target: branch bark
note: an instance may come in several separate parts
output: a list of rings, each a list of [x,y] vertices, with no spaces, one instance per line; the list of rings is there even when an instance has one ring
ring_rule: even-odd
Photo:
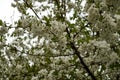
[[[23,0],[26,5],[32,10],[37,18],[40,19],[40,18],[34,9],[28,4],[27,0]]]
[[[82,63],[83,67],[89,75],[90,77],[91,75],[92,80],[97,80],[93,73],[91,71],[86,64],[83,59],[80,55],[80,53],[75,46],[74,42],[69,41],[70,43],[71,48],[73,49],[75,55],[76,54],[78,57],[81,65]],[[29,5],[27,2],[26,0],[23,1],[27,4],[25,5],[28,5],[28,6],[34,13],[39,20],[40,18],[39,17],[33,8],[30,6]],[[69,38],[71,39],[70,32],[69,33],[68,28],[66,28],[66,32],[67,32]],[[58,6],[59,9],[59,5],[58,0],[54,0],[57,2]]]
[[[83,67],[90,76],[91,76],[92,80],[97,80],[93,73],[92,73],[88,67],[85,63],[83,59],[80,55],[80,53],[75,46],[73,42],[70,43],[72,49],[74,50],[74,55],[75,53],[78,57],[81,65],[82,63]]]
[[[74,42],[70,41],[70,45],[74,52],[74,54],[78,56],[80,63],[81,65],[82,63],[83,67],[89,75],[90,77],[91,75],[92,80],[97,80],[93,73],[91,71],[86,64],[83,59],[80,55],[80,53],[75,46]],[[67,32],[69,38],[71,38],[70,33],[68,30],[68,28],[66,28],[66,32]]]

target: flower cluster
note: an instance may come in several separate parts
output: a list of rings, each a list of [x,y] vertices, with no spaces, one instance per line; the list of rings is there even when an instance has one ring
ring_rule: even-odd
[[[69,9],[75,8],[76,7],[75,3],[71,2],[68,2],[68,5]]]
[[[120,28],[120,24],[119,26],[120,21],[119,14],[117,13],[120,6],[120,0],[94,0],[93,2],[88,0],[86,6],[91,6],[86,8],[88,13],[88,21],[92,27],[93,32],[97,34],[94,35],[98,37],[97,38],[91,41],[88,42],[90,43],[84,43],[80,46],[79,51],[81,51],[84,55],[88,55],[90,57],[86,57],[85,61],[90,65],[94,63],[94,64],[96,63],[98,65],[105,66],[106,68],[103,73],[106,74],[104,73],[108,74],[107,71],[107,69],[109,73],[110,72],[108,77],[106,78],[110,77],[110,79],[112,79],[114,78],[110,76],[111,73],[112,75],[114,71],[113,68],[111,70],[110,68],[114,66],[115,69],[118,68],[113,65],[115,65],[117,61],[118,65],[120,62],[118,58],[119,51],[120,33],[119,35]],[[97,68],[99,68],[100,67],[95,65],[97,70]],[[92,66],[91,69],[93,69]],[[113,57],[114,55],[114,59]]]
[[[27,5],[20,0],[15,0],[16,4],[12,4],[13,7],[17,7],[22,14],[21,18],[15,23],[15,27],[11,28],[12,24],[8,28],[4,25],[0,27],[0,64],[0,79],[3,80],[9,80],[7,79],[14,80],[48,80],[46,79],[53,80],[91,80],[95,76],[99,80],[118,80],[120,73],[120,68],[119,70],[120,64],[120,15],[118,10],[120,6],[120,0],[86,0],[87,2],[85,7],[87,15],[83,15],[84,13],[81,4],[82,0],[74,0],[74,2],[71,0],[31,0],[27,1],[28,5]],[[31,9],[36,15],[31,16],[26,10]],[[14,38],[12,42],[7,43],[7,36]],[[14,29],[14,33],[9,34],[10,29]],[[40,14],[40,19],[38,19],[37,13]],[[48,14],[43,14],[43,13],[48,11]],[[75,22],[70,22],[73,20]],[[6,34],[8,30],[8,34]],[[39,10],[36,12],[34,11]],[[41,5],[36,5],[39,4]]]
[[[95,4],[92,4],[90,8],[88,10],[88,20],[89,22],[95,24],[93,23],[97,23],[96,22],[99,18],[100,17],[98,8],[96,8]]]

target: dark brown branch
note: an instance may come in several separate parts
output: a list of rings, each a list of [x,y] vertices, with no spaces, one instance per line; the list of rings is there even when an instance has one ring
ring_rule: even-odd
[[[93,73],[92,73],[88,67],[85,63],[83,59],[80,55],[80,53],[75,46],[74,42],[70,41],[70,45],[74,52],[74,54],[78,56],[80,63],[81,65],[82,63],[83,67],[89,75],[90,77],[91,75],[92,80],[97,80]],[[70,39],[70,33],[67,28],[66,31]]]
[[[80,53],[75,46],[73,42],[70,43],[72,49],[74,50],[74,55],[75,53],[78,57],[80,61],[80,62],[83,66],[86,71],[86,73],[87,71],[90,76],[91,76],[92,80],[97,80],[93,73],[92,73],[88,67],[85,63],[83,59],[80,55]]]
[[[80,53],[75,46],[73,42],[70,42],[70,45],[73,50],[74,50],[74,55],[75,53],[78,57],[80,61],[80,64],[82,64],[87,73],[91,76],[92,80],[97,80],[93,73],[92,73],[88,67],[85,63],[83,59],[80,55]],[[28,4],[26,0],[23,0],[26,4],[34,13],[39,20],[40,18],[39,17],[33,8]],[[66,28],[66,32],[68,33],[68,37],[71,38],[70,35],[70,31],[69,33],[68,28]],[[58,6],[59,9],[60,7],[60,6],[58,2],[58,0],[55,0]],[[63,18],[63,17],[62,16],[62,18]],[[65,56],[65,55],[64,54],[64,56]]]
[[[31,9],[38,19],[40,19],[40,18],[34,9],[28,4],[26,0],[23,0],[24,2],[27,6],[28,7]]]

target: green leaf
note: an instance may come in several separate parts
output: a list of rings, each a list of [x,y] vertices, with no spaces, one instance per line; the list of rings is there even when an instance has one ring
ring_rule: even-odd
[[[0,27],[3,23],[2,20],[0,20]]]

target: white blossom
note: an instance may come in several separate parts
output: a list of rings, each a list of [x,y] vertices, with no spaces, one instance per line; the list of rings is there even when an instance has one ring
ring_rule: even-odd
[[[102,11],[106,11],[108,6],[104,3],[106,2],[101,2],[100,5],[100,10]]]
[[[114,19],[109,15],[111,14],[105,14],[107,13],[103,14],[103,16],[106,18],[104,20],[108,21],[108,23],[112,26],[114,27],[112,28],[116,27],[115,19]]]
[[[68,5],[69,9],[74,8],[76,7],[75,3],[71,2],[68,2]]]
[[[82,73],[83,71],[78,70],[80,69],[75,69],[75,74],[76,72],[77,77],[80,77],[78,78],[82,77]]]
[[[82,11],[82,7],[81,5],[84,0],[69,0],[69,2],[65,0],[31,0],[27,1],[28,5],[19,0],[14,2],[17,4],[11,4],[15,7],[20,11],[21,15],[20,19],[13,24],[13,25],[5,23],[7,25],[3,25],[3,23],[0,23],[1,27],[0,28],[0,66],[0,80],[21,80],[19,79],[26,80],[48,80],[46,79],[53,80],[92,80],[91,74],[99,80],[108,80],[106,79],[115,80],[120,74],[119,68],[120,62],[119,54],[120,52],[120,48],[119,44],[120,40],[120,15],[119,17],[120,0],[85,0],[86,4],[85,8],[83,8],[87,10]],[[16,38],[11,42],[7,43],[9,37],[12,38]],[[14,27],[14,33],[9,35],[9,32],[13,29]],[[28,12],[32,10],[35,15]],[[70,18],[74,23],[66,19]],[[90,74],[86,67],[91,71]],[[40,19],[36,18],[40,15]],[[48,14],[44,14],[45,11]],[[38,12],[34,11],[38,10]],[[67,15],[70,14],[70,16]]]
[[[45,69],[41,69],[38,73],[42,75],[45,75],[45,77],[48,73],[49,72]]]
[[[19,70],[22,70],[22,65],[19,65],[19,64],[15,67]]]
[[[31,80],[39,80],[37,76],[35,77],[34,75]]]
[[[93,45],[94,43],[94,46],[96,46],[100,48],[109,48],[110,47],[110,43],[109,45],[106,41],[94,41]]]
[[[51,70],[48,75],[49,80],[55,80],[54,75],[53,77],[53,72],[54,74],[55,70]]]
[[[50,25],[51,23],[51,31],[54,32],[54,33],[59,35],[63,33],[66,28],[66,27],[65,23],[59,22],[55,20],[53,21],[51,21]]]
[[[119,7],[120,5],[120,0],[105,0],[105,2],[107,5],[111,5],[113,7]]]
[[[117,54],[117,53],[112,52],[110,55],[110,57],[111,61],[115,61],[119,58]]]
[[[88,10],[88,20],[89,22],[95,24],[93,23],[97,23],[96,22],[99,18],[100,14],[99,16],[99,12],[98,8],[95,7],[95,4],[92,4],[90,8]]]

